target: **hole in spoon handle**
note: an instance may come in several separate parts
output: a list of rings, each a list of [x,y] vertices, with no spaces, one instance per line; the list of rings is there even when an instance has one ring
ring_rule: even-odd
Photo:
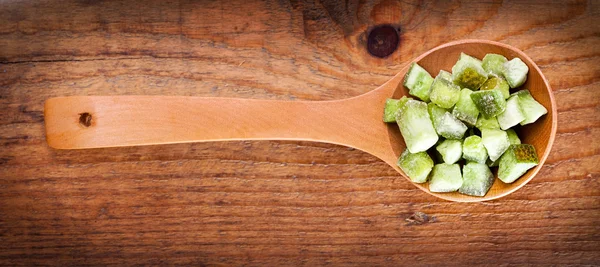
[[[79,113],[79,124],[83,126],[84,127],[90,127],[92,124],[92,116],[91,114],[87,112],[82,112],[84,113]]]

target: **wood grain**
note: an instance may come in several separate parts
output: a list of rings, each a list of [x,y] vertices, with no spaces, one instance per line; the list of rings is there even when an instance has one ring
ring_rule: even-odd
[[[600,97],[600,6],[597,1],[442,2],[384,1],[365,2],[313,1],[7,1],[0,4],[0,224],[0,263],[4,265],[208,265],[342,265],[377,266],[429,264],[484,265],[493,262],[500,265],[521,264],[596,265],[600,256],[600,128],[598,124]],[[282,141],[237,141],[69,151],[51,150],[45,143],[42,106],[49,97],[77,95],[159,95],[229,97],[295,100],[334,100],[359,95],[380,86],[417,55],[444,42],[466,38],[490,39],[516,46],[529,55],[540,67],[554,91],[558,109],[558,130],[551,154],[537,176],[522,189],[502,199],[484,203],[452,203],[427,195],[400,177],[387,164],[359,150],[321,143]],[[371,57],[364,48],[367,29],[383,23],[401,27],[400,49],[385,60]],[[415,222],[415,212],[422,212],[435,219]]]

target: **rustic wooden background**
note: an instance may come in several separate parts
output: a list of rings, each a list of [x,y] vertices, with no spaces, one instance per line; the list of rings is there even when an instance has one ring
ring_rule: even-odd
[[[171,264],[221,266],[230,265],[351,265],[364,266],[432,264],[600,264],[600,18],[600,1],[473,1],[469,2],[405,1],[142,1],[51,0],[47,1],[0,1],[0,265],[98,265]],[[520,47],[537,62],[551,84],[558,106],[558,131],[552,153],[538,176],[516,193],[496,201],[467,204],[446,202],[420,191],[378,159],[361,151],[323,143],[272,141],[202,143],[69,151],[52,150],[45,144],[43,104],[49,97],[75,95],[173,95],[281,99],[327,100],[353,97],[378,87],[419,54],[442,43],[463,38],[484,38]],[[401,46],[392,56],[380,60],[365,52],[366,30],[385,22],[401,28]]]

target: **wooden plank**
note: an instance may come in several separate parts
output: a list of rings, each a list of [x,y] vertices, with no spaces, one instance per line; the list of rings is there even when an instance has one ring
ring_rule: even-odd
[[[481,1],[454,2],[422,1],[127,1],[5,1],[0,6],[0,265],[104,265],[309,266],[486,265],[492,262],[501,265],[600,265],[600,164],[600,53],[600,4],[596,1]],[[381,160],[358,150],[321,143],[282,141],[242,141],[67,151],[52,150],[46,146],[43,122],[43,102],[49,97],[75,95],[168,95],[230,97],[291,100],[334,100],[360,95],[381,85],[419,54],[444,42],[467,38],[484,38],[517,46],[538,63],[552,86],[558,109],[558,133],[547,163],[530,183],[503,199],[481,203],[452,203],[427,195],[400,177]],[[400,49],[386,59],[374,58],[365,50],[366,30],[384,22],[401,28]],[[422,212],[435,219],[415,222],[415,212]]]

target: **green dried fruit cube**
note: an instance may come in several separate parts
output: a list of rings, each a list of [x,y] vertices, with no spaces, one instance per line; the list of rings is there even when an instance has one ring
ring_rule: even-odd
[[[430,98],[431,102],[432,102],[443,108],[451,109],[455,105],[459,98],[460,87],[454,84],[450,81],[443,78],[443,73],[442,75],[438,74],[435,79],[431,87]]]
[[[452,114],[457,118],[465,123],[470,126],[474,126],[476,123],[480,112],[475,104],[472,100],[470,96],[473,91],[466,89],[461,89],[459,99],[452,111]]]
[[[396,122],[395,117],[396,117],[396,113],[400,108],[405,103],[410,99],[405,96],[404,96],[400,99],[394,99],[388,98],[386,101],[384,110],[383,121],[386,122]]]
[[[469,55],[463,52],[461,52],[461,54],[459,56],[459,61],[470,61],[477,64],[482,64],[482,61],[475,57]]]
[[[460,57],[456,64],[452,68],[452,74],[453,82],[458,85],[462,88],[468,88],[472,90],[476,90],[486,81],[488,77],[488,73],[483,69],[481,61],[463,53],[462,52]]]
[[[504,154],[500,160],[498,174],[498,178],[502,181],[506,183],[511,183],[518,179],[530,169],[537,165],[538,165],[539,161],[535,149],[532,145],[526,144],[521,144],[517,145],[511,145],[509,149]]]
[[[439,124],[443,116],[449,110],[440,107],[434,103],[432,102],[431,102],[427,104],[428,112],[430,116],[435,127],[436,124]]]
[[[461,187],[463,181],[459,165],[457,164],[447,164],[443,163],[441,164],[436,164],[433,168],[429,185],[429,190],[432,192],[453,192],[457,190]]]
[[[463,153],[462,157],[468,161],[480,163],[485,163],[488,158],[488,153],[480,137],[476,135],[473,135],[468,137],[463,141],[462,148]]]
[[[505,99],[508,99],[510,95],[508,83],[502,78],[500,77],[492,76],[481,86],[480,90],[489,90],[498,89],[503,95]]]
[[[419,183],[423,183],[427,181],[427,178],[433,167],[434,163],[430,156],[425,152],[411,153],[406,148],[399,158],[397,162],[398,167],[410,178],[412,182]]]
[[[502,75],[503,65],[504,63],[508,61],[504,56],[497,54],[486,54],[483,59],[482,62],[482,66],[484,70],[491,74],[500,75]]]
[[[526,118],[523,112],[519,103],[519,95],[514,95],[509,98],[506,103],[506,107],[505,111],[498,115],[497,119],[501,129],[506,130],[522,122]]]
[[[461,186],[458,190],[461,193],[473,196],[484,196],[488,192],[492,185],[494,181],[494,177],[492,173],[487,165],[480,163],[470,162],[463,166],[462,174],[463,182]]]
[[[409,90],[409,94],[417,97],[426,102],[429,102],[429,95],[432,84],[434,80],[433,78],[426,70],[416,63],[412,63],[412,64],[404,79],[404,84]]]
[[[506,107],[506,102],[502,94],[499,90],[493,89],[495,90],[491,90],[477,91],[472,93],[471,98],[481,113],[487,118],[495,117],[504,111]]]
[[[439,77],[441,79],[443,79],[452,82],[452,74],[449,72],[444,70],[440,70],[436,78]]]
[[[465,132],[469,129],[466,125],[455,117],[450,113],[446,112],[443,116],[437,128],[436,127],[436,132],[443,137],[449,139],[463,139]]]
[[[491,129],[485,128],[481,130],[482,136],[482,141],[488,153],[490,160],[493,161],[497,160],[507,150],[510,145],[510,143],[506,132],[502,130],[496,129]]]
[[[460,140],[446,139],[438,145],[436,146],[436,150],[439,152],[442,157],[443,161],[447,164],[453,164],[460,160],[462,153],[462,143]]]
[[[466,125],[456,118],[449,112],[445,109],[438,106],[432,102],[428,104],[428,111],[432,120],[435,129],[438,134],[445,138],[452,139],[461,139],[464,135],[467,129],[468,129]]]
[[[423,151],[425,151],[434,145],[438,140],[438,136],[435,130],[427,109],[427,104],[421,101],[410,99],[402,106],[396,114],[396,121],[409,151],[412,153],[417,153]]]
[[[519,104],[523,111],[525,118],[520,124],[523,125],[529,124],[534,122],[542,116],[548,113],[547,109],[533,98],[529,91],[530,90],[521,90],[512,94],[518,96],[519,96]]]
[[[520,86],[524,84],[527,78],[528,70],[528,66],[519,58],[513,58],[512,60],[508,61],[503,64],[503,69],[502,73],[511,88],[515,88]]]
[[[509,139],[510,144],[521,144],[521,141],[518,136],[514,129],[509,129],[507,130],[506,131],[507,135]]]
[[[476,127],[480,130],[484,128],[497,129],[501,128],[500,127],[496,117],[486,118],[481,114],[480,114],[476,123]]]

